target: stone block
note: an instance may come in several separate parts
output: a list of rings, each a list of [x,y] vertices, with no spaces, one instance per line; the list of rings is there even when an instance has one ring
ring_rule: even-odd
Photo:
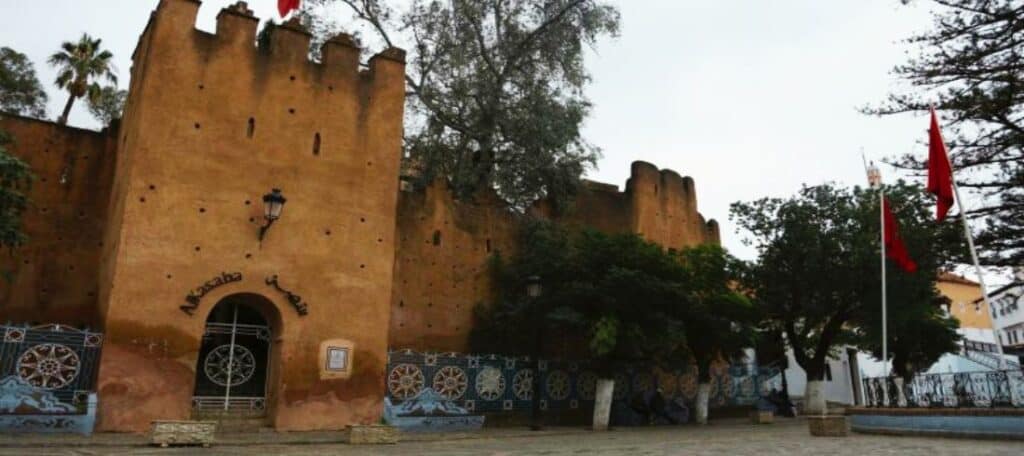
[[[216,422],[212,421],[153,421],[151,431],[151,444],[166,447],[173,445],[200,445],[207,447],[213,443],[216,429]]]
[[[397,428],[387,425],[354,425],[348,427],[348,443],[353,444],[393,444],[397,443]]]
[[[752,423],[755,424],[772,424],[774,420],[774,415],[772,411],[768,410],[752,410],[749,415]]]
[[[813,436],[828,437],[843,437],[847,435],[849,427],[847,417],[838,415],[822,415],[820,416],[809,416],[807,417],[810,434]]]

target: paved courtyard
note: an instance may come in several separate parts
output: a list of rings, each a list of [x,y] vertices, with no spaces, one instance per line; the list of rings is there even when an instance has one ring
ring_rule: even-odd
[[[0,455],[252,455],[263,454],[286,455],[533,455],[767,455],[813,454],[830,456],[849,455],[1024,455],[1024,442],[937,438],[883,436],[853,434],[845,438],[811,438],[803,421],[785,420],[776,424],[757,426],[736,423],[718,424],[701,427],[622,429],[604,433],[596,433],[569,428],[549,430],[538,436],[524,432],[505,430],[490,430],[453,440],[430,438],[387,446],[352,446],[344,444],[302,443],[251,445],[243,444],[219,445],[208,449],[196,448],[175,448],[163,449],[139,445],[139,438],[125,438],[129,446],[121,446],[107,436],[95,441],[96,445],[78,446],[72,441],[66,441],[53,448],[39,447],[34,444],[45,441],[36,439],[0,438]]]

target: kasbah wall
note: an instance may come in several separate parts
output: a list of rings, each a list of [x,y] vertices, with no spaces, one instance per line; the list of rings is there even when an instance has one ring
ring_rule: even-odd
[[[369,68],[359,69],[359,50],[345,34],[325,43],[321,64],[306,60],[310,36],[293,22],[276,29],[266,50],[253,46],[257,20],[242,2],[219,12],[216,35],[194,29],[198,0],[162,0],[142,34],[132,61],[130,94],[122,123],[100,133],[10,116],[0,116],[0,127],[15,137],[14,153],[29,162],[38,177],[29,195],[34,204],[23,220],[30,244],[0,258],[0,270],[13,271],[13,282],[0,282],[0,321],[59,323],[98,328],[106,332],[99,377],[99,430],[142,432],[153,419],[189,419],[200,345],[209,311],[224,298],[245,293],[266,298],[256,304],[273,330],[266,412],[271,425],[280,430],[338,429],[350,424],[379,422],[382,409],[387,348],[466,352],[474,307],[491,301],[488,260],[495,252],[514,253],[519,219],[493,195],[481,195],[472,203],[455,201],[443,182],[417,190],[399,190],[404,88],[404,52],[389,48],[369,60]],[[635,162],[623,192],[613,185],[586,181],[573,209],[558,221],[613,232],[633,232],[671,248],[719,241],[718,225],[698,214],[693,180],[643,162]],[[262,194],[279,187],[288,198],[284,212],[261,243],[257,237],[263,214]],[[323,351],[328,342],[352,346],[351,371],[342,376],[324,370]],[[204,295],[192,315],[181,311],[187,293],[223,273],[240,273],[242,280],[221,285]],[[305,317],[265,280],[276,275],[280,284],[310,305]]]

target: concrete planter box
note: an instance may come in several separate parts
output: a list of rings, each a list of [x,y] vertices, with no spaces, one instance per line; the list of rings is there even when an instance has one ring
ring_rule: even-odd
[[[397,443],[397,428],[387,425],[355,425],[348,427],[348,435],[349,433],[348,443],[353,444],[393,444]]]
[[[772,424],[774,420],[774,415],[772,411],[755,410],[750,412],[750,417],[752,424]]]
[[[199,445],[207,447],[213,444],[216,427],[216,422],[210,421],[152,421],[151,444],[166,447],[173,445]]]
[[[846,416],[834,415],[819,415],[817,416],[809,416],[807,417],[810,434],[813,436],[830,437],[843,437],[847,435],[849,427]]]

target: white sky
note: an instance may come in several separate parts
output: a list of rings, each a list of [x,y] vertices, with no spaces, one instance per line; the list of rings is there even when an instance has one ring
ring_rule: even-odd
[[[586,61],[594,79],[588,93],[595,106],[584,131],[586,139],[603,149],[604,157],[589,178],[623,186],[632,160],[644,160],[695,178],[700,212],[722,223],[723,244],[740,257],[751,258],[755,252],[743,245],[728,218],[728,205],[735,201],[793,194],[802,183],[814,184],[830,181],[853,185],[865,182],[859,149],[873,159],[914,151],[923,154],[927,118],[911,116],[878,118],[861,115],[856,108],[882,100],[898,83],[888,71],[905,60],[906,46],[899,41],[930,26],[926,1],[904,6],[897,0],[616,0],[622,14],[622,37],[602,41]],[[50,95],[50,117],[58,116],[67,97],[51,84],[55,73],[44,61],[63,41],[75,39],[84,31],[103,39],[103,44],[115,54],[122,87],[127,87],[131,52],[157,0],[5,0],[0,3],[0,15],[6,22],[0,30],[0,43],[29,55]],[[234,0],[206,0],[201,9],[198,27],[213,31],[216,12]],[[92,128],[98,126],[80,102],[72,113],[70,124]],[[263,19],[275,14],[275,0],[249,0],[250,7]],[[893,180],[893,170],[882,169]]]

